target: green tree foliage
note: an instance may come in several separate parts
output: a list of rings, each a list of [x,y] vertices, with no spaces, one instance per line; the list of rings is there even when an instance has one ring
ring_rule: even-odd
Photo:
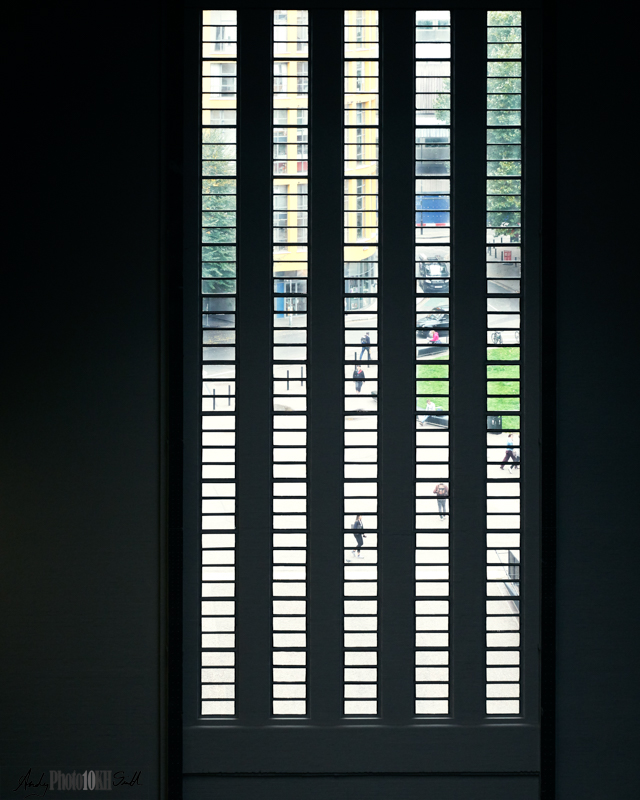
[[[448,21],[435,19],[432,20],[424,19],[418,21],[417,42],[450,42],[450,33],[451,29]],[[439,80],[441,93],[437,94],[434,99],[435,116],[438,121],[446,124],[450,124],[450,78],[441,77]]]
[[[203,131],[202,160],[204,177],[202,183],[202,212],[203,278],[226,278],[235,277],[236,271],[234,246],[236,230],[236,212],[235,145],[229,141],[235,133],[234,129],[208,128]],[[216,285],[216,289],[225,290],[220,286]],[[222,248],[218,245],[229,245]]]
[[[436,118],[437,120],[446,124],[450,124],[450,104],[451,100],[450,95],[450,78],[442,78],[442,89],[443,93],[437,95],[434,102],[434,106],[436,109]]]
[[[488,58],[493,60],[488,61],[487,86],[488,109],[487,114],[487,125],[500,126],[487,130],[488,177],[506,179],[488,181],[487,214],[487,226],[492,227],[516,227],[520,225],[521,198],[521,182],[518,178],[521,173],[521,61],[506,60],[521,58],[521,13],[509,11],[488,12]]]

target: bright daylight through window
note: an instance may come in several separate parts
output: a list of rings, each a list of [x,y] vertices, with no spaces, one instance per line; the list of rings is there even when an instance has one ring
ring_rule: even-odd
[[[451,489],[449,470],[449,362],[450,358],[449,291],[451,274],[451,215],[450,211],[451,181],[451,32],[449,12],[416,12],[416,151],[415,224],[416,332],[416,407],[418,411],[416,429],[416,714],[447,714],[449,709],[449,508]]]
[[[477,648],[482,713],[492,719],[523,714],[521,690],[524,649],[521,642],[522,554],[521,490],[527,464],[521,459],[521,384],[524,348],[521,301],[524,295],[523,154],[523,19],[520,11],[489,11],[477,34],[479,47],[486,47],[486,119],[482,119],[485,96],[478,90],[478,135],[486,138],[486,241],[477,235],[478,281],[486,280],[486,296],[479,285],[471,300],[486,317],[475,340],[486,352],[486,380],[463,386],[454,364],[463,347],[455,305],[472,266],[455,258],[467,177],[456,165],[456,101],[465,86],[456,77],[456,11],[420,9],[402,29],[412,60],[406,59],[407,173],[404,218],[414,257],[395,258],[393,225],[385,228],[385,209],[397,200],[384,191],[393,142],[385,142],[385,82],[384,13],[373,10],[341,11],[341,86],[334,81],[341,108],[329,121],[342,143],[342,170],[336,166],[331,201],[342,215],[342,259],[316,268],[324,232],[312,202],[315,182],[324,171],[323,142],[314,138],[314,93],[324,77],[313,72],[323,39],[314,35],[314,10],[273,10],[270,29],[262,31],[270,51],[269,149],[261,149],[270,184],[270,253],[252,249],[251,220],[242,218],[242,197],[250,193],[255,176],[243,170],[237,135],[253,128],[242,107],[242,88],[261,77],[243,72],[241,17],[233,9],[202,12],[201,361],[202,480],[201,485],[201,716],[235,718],[243,686],[237,679],[236,600],[252,589],[236,580],[236,537],[243,537],[241,510],[236,507],[236,436],[258,423],[236,416],[236,370],[253,368],[236,362],[236,333],[252,323],[242,315],[242,302],[254,289],[242,276],[248,270],[265,269],[272,291],[260,298],[270,316],[270,472],[262,477],[270,485],[271,514],[260,523],[270,538],[270,563],[264,563],[270,592],[269,710],[276,721],[309,717],[315,675],[325,668],[311,642],[315,595],[310,573],[311,537],[319,535],[312,523],[313,453],[308,440],[324,396],[313,396],[313,325],[322,318],[323,306],[313,302],[331,270],[336,313],[342,309],[336,337],[334,382],[341,399],[341,459],[336,455],[332,470],[340,474],[342,523],[321,533],[342,585],[333,584],[342,610],[340,675],[333,685],[345,721],[382,717],[384,660],[393,657],[405,671],[413,723],[430,724],[438,717],[456,717],[454,625],[467,611],[456,607],[456,569],[464,562],[485,585],[473,600],[486,625]],[[401,413],[411,440],[413,478],[405,496],[412,559],[394,579],[410,588],[412,604],[404,612],[413,637],[404,654],[385,652],[383,625],[387,570],[401,569],[391,558],[395,521],[384,514],[381,476],[392,473],[383,448],[385,420]],[[456,551],[458,501],[465,493],[467,443],[456,437],[456,399],[463,391],[477,396],[478,515],[473,527],[486,558]],[[401,412],[384,397],[385,368],[399,356],[384,344],[395,320],[384,312],[384,296],[402,283],[408,288],[397,314],[406,315],[405,370],[413,387]],[[478,173],[477,210],[482,212],[482,176]]]

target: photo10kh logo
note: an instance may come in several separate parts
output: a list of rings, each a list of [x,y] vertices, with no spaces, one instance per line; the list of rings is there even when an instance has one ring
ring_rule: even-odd
[[[49,770],[49,791],[64,790],[64,791],[79,790],[87,791],[102,790],[111,790],[113,787],[113,770],[86,770],[83,772],[76,772],[66,773],[59,770]]]
[[[147,795],[142,779],[142,770],[132,769],[117,770],[109,769],[90,769],[70,771],[43,767],[29,767],[26,771],[15,769],[9,771],[3,768],[0,795],[4,798],[43,797],[49,793],[64,793],[67,798],[69,793],[82,792],[111,791],[114,799],[127,797],[131,800],[140,800]]]

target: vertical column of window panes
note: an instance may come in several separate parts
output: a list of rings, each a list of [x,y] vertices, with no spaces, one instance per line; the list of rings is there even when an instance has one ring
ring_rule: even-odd
[[[451,487],[449,480],[449,287],[451,272],[450,220],[451,143],[450,92],[451,56],[450,11],[417,11],[416,16],[416,182],[415,205],[416,355],[416,542],[415,551],[416,677],[415,710],[418,715],[449,714],[449,519]]]
[[[275,10],[274,14],[273,93],[273,592],[273,714],[290,716],[306,714],[306,652],[307,434],[308,235],[308,185],[309,87],[308,12],[304,10]]]
[[[520,491],[521,487],[520,440],[520,362],[522,238],[521,215],[522,195],[521,174],[522,121],[521,117],[522,77],[521,13],[516,11],[488,12],[487,111],[487,314],[488,339],[487,360],[487,620],[487,714],[520,714]]]
[[[344,477],[344,714],[357,716],[377,714],[377,642],[378,598],[377,564],[378,430],[379,402],[378,392],[379,346],[378,303],[378,159],[379,59],[378,12],[370,10],[345,11],[344,108],[344,340],[345,422]]]
[[[203,340],[202,355],[202,698],[202,715],[233,715],[235,711],[235,582],[234,562],[236,529],[235,508],[235,394],[236,248],[236,111],[237,107],[236,48],[236,11],[203,11],[202,142],[202,248],[201,269],[202,331]]]

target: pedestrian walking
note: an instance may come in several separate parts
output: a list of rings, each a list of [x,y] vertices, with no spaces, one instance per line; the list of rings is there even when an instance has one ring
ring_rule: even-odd
[[[362,347],[360,355],[360,361],[362,361],[364,353],[366,352],[368,357],[368,361],[372,360],[371,359],[370,350],[370,345],[371,341],[369,332],[366,332],[364,336],[360,338]]]
[[[510,459],[514,461],[514,464],[516,464],[516,459],[514,455],[513,448],[514,450],[513,435],[508,433],[508,439],[507,441],[505,455],[501,464],[500,469],[503,470],[505,465]],[[512,470],[514,465],[511,465]]]
[[[360,551],[363,544],[363,538],[367,538],[365,534],[361,532],[363,529],[363,524],[361,515],[357,515],[355,520],[351,527],[354,532],[354,536],[356,541],[357,546],[356,550],[352,550],[352,555],[357,558],[362,558]]]
[[[437,495],[437,502],[439,515],[441,520],[445,518],[446,510],[446,501],[449,493],[448,484],[438,483],[432,492]]]
[[[360,393],[363,385],[365,381],[365,374],[360,366],[356,365],[354,369],[353,375],[353,379],[355,382],[355,387],[357,392]]]

